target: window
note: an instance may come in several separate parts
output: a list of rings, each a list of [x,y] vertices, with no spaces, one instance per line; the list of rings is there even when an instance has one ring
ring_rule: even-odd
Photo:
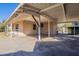
[[[8,27],[10,27],[10,24],[8,24]]]
[[[41,28],[45,27],[44,26],[43,22],[42,24],[41,22]]]
[[[78,23],[75,23],[75,25],[78,25]]]
[[[36,30],[36,24],[33,24],[33,30]],[[45,27],[44,26],[43,22],[42,24],[41,22],[41,28]]]
[[[15,29],[17,31],[19,31],[19,26],[20,25],[16,24]]]
[[[33,30],[36,30],[36,26],[37,25],[33,24]]]

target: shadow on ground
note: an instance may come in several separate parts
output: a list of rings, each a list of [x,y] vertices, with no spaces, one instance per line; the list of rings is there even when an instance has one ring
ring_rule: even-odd
[[[35,47],[33,52],[21,51],[19,51],[14,53],[4,54],[0,56],[79,56],[79,38],[77,37],[78,38],[74,37],[75,38],[71,37],[69,38],[73,38],[71,39],[68,39],[68,37],[58,37],[57,39],[60,41],[55,41],[41,42],[36,42]],[[73,39],[74,39],[75,40],[71,40]]]

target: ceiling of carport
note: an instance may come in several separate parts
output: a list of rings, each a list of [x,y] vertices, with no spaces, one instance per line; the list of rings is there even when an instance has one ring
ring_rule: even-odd
[[[57,18],[61,22],[61,21],[72,21],[71,19],[73,18],[78,18],[79,17],[79,3],[65,3],[65,4],[64,3],[62,8],[62,5],[55,7],[55,8],[51,8],[43,12],[54,18]],[[29,5],[34,7],[37,8],[38,10],[42,10],[46,8],[48,8],[52,6],[53,6],[59,3],[31,3],[27,5]],[[67,18],[64,20],[64,16]],[[63,9],[63,8],[65,8]],[[74,20],[75,21],[75,20]]]
[[[26,12],[31,13],[32,14],[33,13],[35,15],[35,13],[31,12],[31,9],[32,11],[36,11],[44,15],[48,16],[48,17],[53,19],[53,18],[61,19],[65,17],[63,16],[65,14],[63,12],[62,6],[60,6],[60,3],[58,7],[57,3],[30,3],[30,4],[24,4],[24,6],[23,7],[26,8]],[[30,11],[28,12],[28,9],[30,9]],[[47,8],[48,10],[45,10]],[[53,6],[55,6],[54,8]],[[40,12],[41,10],[42,12]],[[31,7],[29,8],[29,7]],[[62,5],[62,4],[61,4]],[[50,8],[50,9],[49,9]]]
[[[57,3],[31,3],[27,5],[30,5],[39,9],[40,10],[44,9],[56,4]]]
[[[74,18],[79,17],[79,3],[68,3],[70,4],[65,4],[66,16],[68,18]]]
[[[20,7],[14,14],[16,14],[19,9],[24,9],[26,13],[28,13],[36,16],[36,15],[40,16],[38,15],[41,14],[41,16],[47,16],[51,19],[54,20],[54,18],[57,18],[58,20],[58,22],[69,21],[73,21],[70,19],[75,18],[79,17],[79,3],[74,3],[76,4],[72,3],[74,4],[70,3],[64,3],[66,4],[58,3],[25,3],[21,6]],[[72,20],[76,21],[74,19]]]
[[[61,6],[55,8],[53,8],[44,12],[48,13],[47,14],[53,17],[58,19],[59,20],[64,20],[64,15],[63,10]]]

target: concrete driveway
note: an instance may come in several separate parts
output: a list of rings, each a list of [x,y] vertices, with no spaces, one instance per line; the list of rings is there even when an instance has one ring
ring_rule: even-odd
[[[40,41],[36,41],[36,38],[27,36],[28,37],[23,38],[25,37],[21,38],[23,37],[16,38],[18,39],[14,38],[13,39],[9,38],[7,41],[7,39],[3,40],[3,38],[0,42],[0,52],[1,54],[0,55],[5,56],[79,56],[79,39],[78,41],[79,37],[77,36],[78,37],[68,36],[58,36],[54,37],[42,38],[42,40]]]

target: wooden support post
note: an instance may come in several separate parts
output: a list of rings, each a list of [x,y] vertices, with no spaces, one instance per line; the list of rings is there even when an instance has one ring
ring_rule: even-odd
[[[53,35],[56,35],[58,30],[57,25],[57,19],[54,19],[54,30]]]
[[[11,33],[10,31],[11,38],[12,36],[12,24],[11,22],[10,27]]]
[[[40,19],[40,14],[39,16],[39,20],[38,24],[39,22],[38,31],[38,40],[41,40],[41,32],[40,21],[41,17]]]
[[[48,18],[48,37],[50,37],[50,20]]]
[[[75,35],[75,24],[74,26],[74,37]]]

